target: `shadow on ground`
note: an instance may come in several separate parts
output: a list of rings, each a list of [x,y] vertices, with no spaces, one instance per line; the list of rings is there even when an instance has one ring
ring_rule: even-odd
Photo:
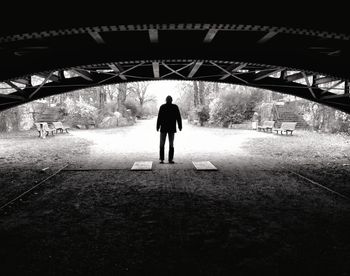
[[[237,171],[199,172],[189,169],[156,170],[152,172],[131,172],[127,170],[83,172],[66,171],[39,188],[36,192],[27,196],[1,213],[2,223],[0,235],[2,271],[19,275],[129,275],[133,274],[146,275],[346,275],[350,271],[349,254],[350,239],[348,234],[350,229],[348,204],[321,191],[288,179],[288,186],[284,174],[262,170],[258,172],[241,166]],[[273,182],[267,180],[275,177]]]

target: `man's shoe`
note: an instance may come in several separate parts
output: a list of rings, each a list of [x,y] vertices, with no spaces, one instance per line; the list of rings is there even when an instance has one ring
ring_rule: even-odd
[[[176,162],[172,161],[169,161],[169,164],[174,164]]]
[[[159,163],[161,164],[164,164],[164,161],[162,160],[161,159]]]

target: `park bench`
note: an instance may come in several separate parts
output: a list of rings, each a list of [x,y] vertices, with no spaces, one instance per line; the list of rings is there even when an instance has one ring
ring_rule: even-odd
[[[289,132],[292,136],[292,134],[295,129],[297,122],[282,122],[281,126],[282,127],[273,129],[278,135],[278,131],[279,133],[280,131],[282,136],[284,131],[285,132],[287,136]]]
[[[271,133],[274,126],[275,121],[265,121],[264,120],[263,125],[259,126],[257,126],[257,130],[259,131],[261,130],[265,131],[269,131],[270,129]]]
[[[70,129],[70,127],[63,125],[62,122],[58,121],[56,122],[54,122],[52,123],[55,129],[56,129],[56,134],[59,130],[62,134],[65,130],[66,132],[67,133],[68,133],[68,129]]]
[[[39,137],[43,137],[43,138],[48,135],[49,135],[50,131],[53,136],[55,131],[56,133],[56,129],[51,127],[50,128],[47,122],[41,122],[39,123],[35,123],[35,125],[39,133]]]

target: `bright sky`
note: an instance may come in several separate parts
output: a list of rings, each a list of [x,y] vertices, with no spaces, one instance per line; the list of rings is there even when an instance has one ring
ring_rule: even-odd
[[[165,99],[168,95],[172,96],[172,97],[175,102],[176,98],[180,95],[180,86],[181,82],[179,81],[151,81],[147,92],[156,96],[158,101],[157,102],[158,107],[163,104],[165,103]]]

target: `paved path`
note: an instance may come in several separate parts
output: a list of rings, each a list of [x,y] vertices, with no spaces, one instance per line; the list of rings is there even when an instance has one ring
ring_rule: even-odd
[[[117,168],[127,168],[132,166],[133,162],[138,161],[153,161],[157,168],[167,167],[168,165],[158,165],[159,132],[156,132],[156,119],[150,120],[140,120],[133,126],[117,128],[118,129],[102,130],[97,129],[87,132],[75,132],[74,135],[90,140],[94,143],[91,149],[89,160],[84,164],[79,164],[80,167],[89,168]],[[236,131],[231,129],[213,128],[206,128],[192,125],[184,121],[183,131],[177,133],[175,137],[175,161],[178,163],[170,166],[177,168],[186,168],[192,165],[192,161],[208,160],[209,161],[224,164],[239,160],[245,159],[250,157],[247,151],[242,148],[242,144],[248,139],[267,135],[273,139],[274,135],[248,130],[244,130]]]

